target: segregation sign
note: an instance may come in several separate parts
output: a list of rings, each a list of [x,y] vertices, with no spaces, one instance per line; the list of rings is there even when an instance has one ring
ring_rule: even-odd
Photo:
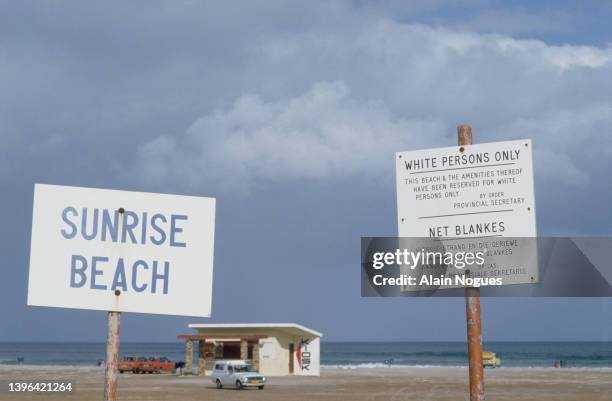
[[[215,215],[215,198],[210,198],[35,184],[28,293],[28,305],[126,312],[132,312],[206,317],[210,315],[211,305]]]
[[[471,275],[477,277],[502,278],[503,284],[533,283],[538,281],[536,244],[534,240],[521,241],[521,238],[536,236],[534,191],[531,140],[520,140],[400,152],[396,154],[397,197],[399,237],[437,238],[447,251],[480,251],[485,253],[485,262],[478,268],[472,268]]]

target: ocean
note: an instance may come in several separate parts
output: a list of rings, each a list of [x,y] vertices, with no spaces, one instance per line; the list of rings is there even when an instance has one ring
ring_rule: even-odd
[[[452,367],[467,366],[466,343],[462,342],[322,342],[321,347],[321,365],[350,369],[378,367],[435,367],[439,366]],[[502,360],[502,367],[553,367],[555,360],[564,360],[567,367],[612,367],[612,342],[490,342],[483,345],[485,350],[495,352]],[[95,367],[105,356],[105,343],[0,343],[0,366],[9,367],[18,363],[18,358],[23,358],[22,365]],[[126,342],[121,344],[121,355],[157,355],[166,356],[175,361],[184,360],[184,344],[176,342],[170,343],[142,343]]]

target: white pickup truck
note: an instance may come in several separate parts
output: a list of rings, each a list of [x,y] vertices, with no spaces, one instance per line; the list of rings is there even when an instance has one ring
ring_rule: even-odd
[[[211,377],[217,388],[223,388],[223,386],[233,386],[237,389],[242,389],[248,387],[256,387],[259,389],[264,389],[267,378],[263,375],[254,370],[253,366],[241,360],[226,360],[216,362]]]

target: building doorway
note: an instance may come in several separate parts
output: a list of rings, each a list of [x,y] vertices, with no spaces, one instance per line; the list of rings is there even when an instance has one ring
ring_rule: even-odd
[[[289,345],[289,373],[292,374],[294,373],[294,345],[295,344],[291,343]]]

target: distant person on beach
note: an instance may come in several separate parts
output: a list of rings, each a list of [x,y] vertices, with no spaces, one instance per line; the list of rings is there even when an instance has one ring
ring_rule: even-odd
[[[183,361],[177,361],[175,365],[177,372],[178,370],[179,375],[182,375],[183,369],[185,366],[185,362]]]

